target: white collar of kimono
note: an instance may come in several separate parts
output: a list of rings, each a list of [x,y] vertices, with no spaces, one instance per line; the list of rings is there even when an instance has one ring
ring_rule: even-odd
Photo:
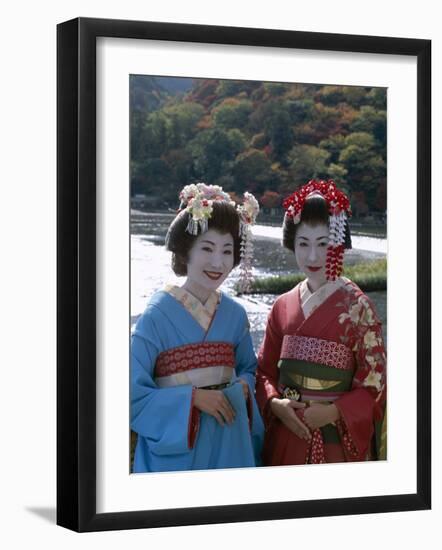
[[[305,320],[309,317],[317,307],[324,303],[326,299],[330,296],[339,288],[345,285],[348,281],[348,279],[344,277],[340,277],[333,281],[329,281],[327,282],[314,292],[311,292],[307,283],[307,278],[300,283],[300,295],[301,305]]]
[[[182,305],[206,332],[209,328],[217,307],[220,297],[219,291],[213,291],[210,295],[205,304],[203,304],[194,296],[186,290],[175,285],[166,285],[164,290],[171,295],[182,304]]]

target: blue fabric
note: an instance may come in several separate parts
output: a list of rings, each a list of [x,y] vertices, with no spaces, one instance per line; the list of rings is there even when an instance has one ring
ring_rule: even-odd
[[[133,468],[133,472],[149,472],[244,467],[259,465],[264,431],[262,420],[254,397],[252,398],[253,406],[252,430],[250,431],[245,399],[238,378],[246,379],[253,397],[255,382],[256,360],[249,331],[247,316],[241,305],[223,293],[208,334],[177,300],[163,290],[153,296],[147,308],[138,321],[132,334],[131,355],[131,427],[138,435]],[[231,384],[223,391],[237,413],[233,425],[220,426],[213,417],[205,413],[200,413],[200,424],[193,449],[188,446],[189,419],[191,411],[192,386],[186,385],[158,389],[154,380],[154,370],[156,359],[161,352],[184,345],[211,341],[231,343],[234,347],[236,360],[236,374]]]

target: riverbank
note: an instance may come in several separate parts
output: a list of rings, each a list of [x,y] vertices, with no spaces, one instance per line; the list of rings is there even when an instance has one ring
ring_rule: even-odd
[[[387,287],[387,264],[386,257],[369,262],[363,262],[344,268],[343,275],[349,278],[354,282],[365,292],[386,291]],[[253,281],[250,293],[257,294],[281,294],[289,291],[297,284],[302,281],[306,276],[302,273],[296,273],[266,277],[261,277],[257,278]]]

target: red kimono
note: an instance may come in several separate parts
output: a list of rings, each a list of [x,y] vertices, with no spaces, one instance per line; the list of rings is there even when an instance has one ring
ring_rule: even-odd
[[[359,461],[376,459],[379,452],[375,443],[375,423],[380,424],[384,414],[386,390],[386,358],[380,322],[368,297],[351,280],[341,277],[337,281],[328,283],[314,293],[310,292],[305,281],[277,299],[269,315],[265,336],[259,352],[256,385],[257,398],[266,426],[263,459],[265,465],[284,465],[323,462]],[[305,441],[288,429],[271,411],[269,403],[270,398],[287,396],[287,392],[309,405],[315,402],[334,403],[340,414],[339,420],[313,431],[311,441]],[[295,409],[299,419],[303,419],[303,409]]]

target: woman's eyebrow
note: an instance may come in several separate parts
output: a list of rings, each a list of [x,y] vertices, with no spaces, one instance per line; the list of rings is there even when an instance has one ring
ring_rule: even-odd
[[[328,239],[329,237],[328,235],[324,235],[316,238],[317,241],[321,239]],[[309,238],[301,235],[297,237],[299,239],[303,239],[307,241],[309,240]]]
[[[201,243],[205,243],[209,244],[213,246],[215,246],[215,243],[209,240],[202,240]]]
[[[225,242],[224,247],[229,246],[229,247],[233,247],[233,244],[231,243],[226,243]]]

